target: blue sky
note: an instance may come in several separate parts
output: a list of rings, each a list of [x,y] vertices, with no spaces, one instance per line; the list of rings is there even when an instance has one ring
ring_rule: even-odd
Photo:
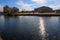
[[[60,9],[60,0],[0,0],[0,11],[3,11],[3,6],[7,5],[11,7],[15,7],[14,6],[18,8],[19,8],[20,12],[21,10],[25,10],[26,12],[26,10],[31,11],[29,10],[34,10],[34,8],[37,8],[42,6],[46,6],[50,7],[54,9]]]

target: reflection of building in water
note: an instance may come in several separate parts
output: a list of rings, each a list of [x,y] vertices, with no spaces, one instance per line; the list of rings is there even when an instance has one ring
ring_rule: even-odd
[[[41,37],[42,40],[46,40],[46,33],[44,25],[44,21],[43,18],[40,18],[39,26],[40,32],[39,30]]]

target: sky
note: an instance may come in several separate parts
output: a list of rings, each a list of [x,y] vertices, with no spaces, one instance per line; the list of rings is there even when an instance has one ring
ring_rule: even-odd
[[[20,11],[24,10],[25,11],[30,11],[35,9],[36,8],[43,6],[47,6],[53,8],[54,10],[59,9],[60,9],[60,0],[0,0],[0,11],[3,11],[3,7],[6,5],[8,5],[10,7],[15,7],[19,8]]]

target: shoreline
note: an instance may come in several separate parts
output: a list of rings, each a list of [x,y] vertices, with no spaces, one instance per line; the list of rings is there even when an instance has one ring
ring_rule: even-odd
[[[17,13],[9,15],[5,15],[4,13],[2,14],[0,14],[0,15],[9,16],[60,16],[60,13],[42,13],[34,14],[30,14],[28,13],[29,14],[24,13],[26,14],[21,13]]]
[[[14,14],[14,16],[60,16],[60,13],[40,13],[38,14]]]

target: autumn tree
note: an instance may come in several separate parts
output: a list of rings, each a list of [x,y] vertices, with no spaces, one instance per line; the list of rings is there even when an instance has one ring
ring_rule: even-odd
[[[3,11],[5,15],[6,13],[6,15],[11,13],[11,8],[10,7],[6,5],[6,7],[5,5],[3,9],[5,9]]]

